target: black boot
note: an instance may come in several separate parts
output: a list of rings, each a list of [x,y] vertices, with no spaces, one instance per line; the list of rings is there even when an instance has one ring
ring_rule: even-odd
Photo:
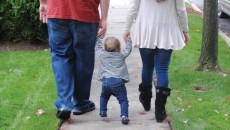
[[[151,103],[152,93],[152,86],[148,87],[148,89],[143,89],[142,84],[140,84],[139,86],[140,96],[139,94],[139,99],[143,106],[146,111],[149,111],[151,107]]]
[[[156,93],[155,108],[155,117],[157,122],[162,122],[167,116],[166,112],[165,107],[167,100],[167,98],[170,94],[171,89],[165,87],[163,88],[158,88],[156,89]]]

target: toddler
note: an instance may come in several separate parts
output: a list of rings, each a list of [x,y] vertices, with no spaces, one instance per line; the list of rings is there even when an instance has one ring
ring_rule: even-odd
[[[122,51],[120,51],[120,42],[117,38],[113,37],[109,37],[105,40],[104,45],[104,50],[103,47],[102,42],[102,38],[98,37],[96,45],[95,50],[100,60],[99,73],[98,71],[97,79],[102,82],[102,90],[100,98],[100,116],[103,117],[107,117],[107,104],[109,99],[111,95],[115,96],[119,102],[121,110],[121,115],[120,115],[122,123],[123,124],[127,124],[129,123],[128,112],[128,104],[127,93],[125,85],[125,83],[129,82],[129,76],[125,60],[128,56],[132,50],[132,46],[131,41],[130,39],[125,41],[126,45],[126,48]]]

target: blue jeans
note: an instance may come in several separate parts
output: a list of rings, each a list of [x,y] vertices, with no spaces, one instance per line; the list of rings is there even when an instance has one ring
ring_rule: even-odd
[[[78,107],[86,105],[90,103],[89,99],[91,83],[94,66],[94,49],[96,41],[97,32],[98,24],[96,23],[87,23],[74,20],[56,19],[48,19],[48,25],[49,43],[51,51],[52,62],[52,66],[56,83],[56,87],[58,95],[58,99],[54,102],[58,110],[69,110],[71,111],[74,107]]]
[[[100,111],[102,111],[107,112],[107,108],[108,100],[109,100],[111,95],[115,96],[119,102],[121,110],[121,115],[119,116],[124,116],[128,117],[128,104],[127,93],[125,85],[124,80],[119,78],[103,78],[102,89],[101,95],[100,98]]]
[[[168,69],[170,61],[171,53],[172,55],[172,50],[157,49],[159,48],[154,49],[140,48],[139,50],[141,57],[143,66],[142,71],[142,86],[144,90],[146,90],[151,88],[144,88],[152,86],[153,78],[154,68],[156,69],[157,85],[156,87],[159,88],[164,87],[168,87],[169,82],[168,77]]]

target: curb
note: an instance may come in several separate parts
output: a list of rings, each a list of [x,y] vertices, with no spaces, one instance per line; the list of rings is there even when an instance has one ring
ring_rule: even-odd
[[[219,35],[224,39],[230,49],[230,37],[227,36],[224,32],[219,29],[218,28],[219,32]],[[190,0],[184,0],[187,2],[191,5],[194,10],[199,12],[203,13],[203,11],[199,9],[199,7],[195,4],[189,1]]]

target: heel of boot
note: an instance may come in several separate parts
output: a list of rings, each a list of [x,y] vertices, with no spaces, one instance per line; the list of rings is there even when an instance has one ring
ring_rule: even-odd
[[[151,86],[146,88],[149,88],[144,90],[142,87],[142,84],[139,85],[139,89],[140,95],[139,96],[139,100],[142,104],[145,110],[145,111],[149,111],[151,109],[151,105],[152,91],[152,87]]]

